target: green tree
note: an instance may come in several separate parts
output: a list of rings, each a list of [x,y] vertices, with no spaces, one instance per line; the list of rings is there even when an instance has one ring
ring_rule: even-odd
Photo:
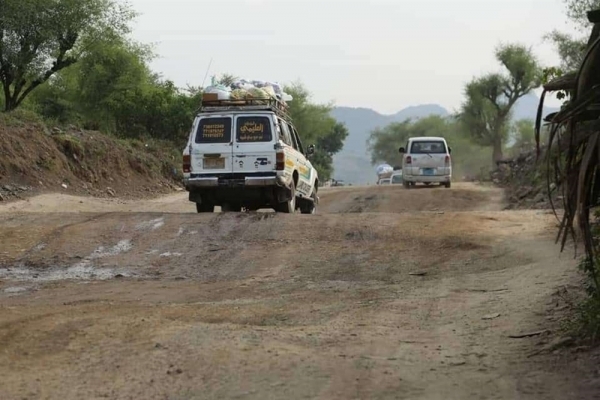
[[[101,129],[116,132],[129,132],[129,134],[140,134],[143,130],[143,124],[137,124],[145,96],[150,89],[152,82],[152,73],[146,64],[152,59],[152,54],[149,48],[118,38],[119,39],[96,42],[82,58],[73,71],[77,73],[78,79],[77,95],[81,110],[86,115],[89,124]]]
[[[129,8],[114,0],[1,0],[0,5],[0,82],[3,88],[5,112],[17,108],[30,93],[51,78],[54,74],[76,63],[86,49],[87,45],[101,38],[122,34],[128,30],[127,24],[135,15]]]
[[[77,64],[60,72],[31,96],[37,110],[44,116],[64,123],[76,120],[89,129],[97,129],[131,138],[150,137],[160,139],[167,139],[183,145],[200,100],[200,92],[186,92],[177,88],[171,81],[165,80],[150,71],[148,64],[154,55],[149,47],[121,38],[110,38],[95,42],[81,58]]]
[[[399,148],[405,145],[409,137],[413,136],[414,128],[414,124],[408,119],[402,122],[395,122],[381,128],[377,128],[371,132],[367,142],[367,147],[371,154],[371,161],[373,165],[380,163],[386,163],[393,166],[397,165],[401,165],[402,157],[399,153]],[[418,122],[429,121],[434,124],[444,122],[440,117],[431,117]]]
[[[215,83],[229,87],[230,86],[236,81],[238,80],[238,77],[232,74],[225,73],[221,75],[221,76],[217,78],[215,76]]]
[[[494,164],[503,158],[503,146],[507,138],[512,108],[520,98],[529,93],[540,85],[541,73],[537,62],[530,50],[520,45],[510,44],[499,46],[496,51],[496,58],[506,71],[504,74],[492,73],[473,80],[466,85],[465,92],[466,99],[461,108],[459,115],[460,120],[471,135],[480,145],[492,147],[492,160]]]
[[[600,0],[563,0],[565,4],[567,11],[567,15],[569,19],[573,22],[580,31],[585,32],[589,32],[589,29],[591,26],[587,18],[587,12],[593,10],[600,9]]]
[[[519,153],[524,150],[531,150],[535,145],[535,122],[530,119],[522,119],[513,123],[510,130],[510,134],[514,142],[510,150],[513,155],[517,155]]]
[[[557,30],[555,30],[544,36],[545,39],[553,43],[561,61],[560,66],[561,72],[577,70],[583,59],[584,53],[586,46],[586,41],[581,38],[576,38],[569,34],[563,33]]]
[[[317,171],[322,182],[331,178],[333,171],[333,155],[340,151],[347,136],[348,132],[344,124],[337,122],[330,114],[333,105],[325,104],[316,104],[311,101],[310,93],[301,83],[295,83],[285,87],[284,91],[293,96],[293,100],[288,103],[289,107],[289,113],[301,137],[303,143],[305,147],[314,143],[316,150],[311,160]]]

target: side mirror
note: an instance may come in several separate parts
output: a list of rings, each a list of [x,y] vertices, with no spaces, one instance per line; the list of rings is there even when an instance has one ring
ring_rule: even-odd
[[[404,147],[400,147],[399,149],[399,153],[405,153],[406,152]]]
[[[311,145],[308,146],[307,151],[307,155],[309,155],[309,156],[314,154],[315,152],[315,146],[311,144]]]
[[[452,152],[452,148],[450,147],[448,147],[448,151],[450,155]]]

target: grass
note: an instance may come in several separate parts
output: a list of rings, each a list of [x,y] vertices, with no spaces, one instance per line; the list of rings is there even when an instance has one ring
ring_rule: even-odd
[[[577,312],[569,327],[573,334],[583,339],[586,339],[594,343],[600,342],[600,273],[599,269],[600,263],[600,257],[593,261],[588,257],[584,257],[578,265],[579,270],[585,275],[585,291],[587,295],[576,307]],[[592,233],[594,238],[598,238],[600,234],[600,211],[596,210],[593,213],[593,220]]]
[[[51,136],[61,148],[63,153],[68,156],[80,160],[84,158],[85,154],[85,150],[80,140],[76,137],[71,135],[65,134],[59,134]]]
[[[0,112],[0,124],[9,127],[22,127],[32,123],[35,124],[40,125],[46,128],[46,124],[42,117],[41,117],[36,113],[30,110],[24,109],[19,109],[9,112]]]

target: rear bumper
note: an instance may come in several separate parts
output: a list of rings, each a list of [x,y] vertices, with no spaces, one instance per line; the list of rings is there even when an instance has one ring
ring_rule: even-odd
[[[451,181],[451,175],[435,175],[431,176],[425,175],[404,175],[402,179],[406,182],[425,183],[443,183]]]
[[[275,174],[263,175],[246,175],[226,174],[217,176],[211,175],[199,175],[190,175],[190,177],[184,180],[184,185],[188,191],[195,189],[226,187],[252,187],[285,186],[285,181],[283,177]]]

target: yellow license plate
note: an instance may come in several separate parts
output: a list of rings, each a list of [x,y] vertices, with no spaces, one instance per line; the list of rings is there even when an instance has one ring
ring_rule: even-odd
[[[225,167],[225,159],[223,158],[204,158],[203,163],[204,161],[204,169],[224,169]]]

